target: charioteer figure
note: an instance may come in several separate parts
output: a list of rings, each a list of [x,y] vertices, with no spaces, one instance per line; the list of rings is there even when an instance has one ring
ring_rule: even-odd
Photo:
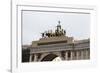
[[[53,30],[51,30],[47,32],[42,33],[42,38],[46,37],[50,37],[48,38],[53,37],[65,36],[66,34],[66,32],[63,28],[62,30],[60,23],[62,22],[58,21],[58,24],[56,29],[54,33],[51,31]]]

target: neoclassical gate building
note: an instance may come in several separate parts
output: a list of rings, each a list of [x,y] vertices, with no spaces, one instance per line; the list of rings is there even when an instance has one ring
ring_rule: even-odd
[[[54,32],[50,31],[42,33],[42,37],[38,40],[36,41],[32,41],[32,44],[30,45],[22,45],[22,62],[36,62],[47,61],[51,61],[58,57],[62,60],[70,61],[71,60],[85,60],[90,59],[90,40],[88,39],[79,40],[75,40],[73,39],[75,38],[66,36],[66,32],[65,30],[61,28],[60,22],[59,20],[59,24],[57,26],[56,30]]]

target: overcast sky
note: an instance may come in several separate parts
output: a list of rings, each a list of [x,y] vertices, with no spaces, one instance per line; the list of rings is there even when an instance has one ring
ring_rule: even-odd
[[[90,34],[90,14],[86,14],[70,13],[60,13],[54,12],[56,13],[52,12],[41,12],[27,11],[23,11],[22,30],[22,44],[31,44],[31,43],[33,40],[37,40],[41,37],[41,33],[45,31],[53,29],[52,30],[54,31],[57,25],[59,20],[61,21],[61,24],[62,28],[66,30],[66,36],[72,37],[73,35],[74,39],[85,39],[89,38]]]

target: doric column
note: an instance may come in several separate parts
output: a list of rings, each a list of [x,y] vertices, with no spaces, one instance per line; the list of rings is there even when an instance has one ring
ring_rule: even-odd
[[[89,55],[88,54],[88,50],[86,50],[86,55],[85,59],[88,59]]]
[[[83,54],[84,56],[84,51],[82,49],[81,54],[81,59],[85,58],[84,57]]]
[[[65,56],[65,60],[68,60],[68,51],[66,51]]]
[[[79,60],[79,51],[76,51],[76,60]]]
[[[73,60],[73,51],[71,51],[71,55],[70,60]]]
[[[32,54],[30,54],[29,62],[33,61],[32,60]]]
[[[73,59],[76,60],[77,60],[77,51],[75,51],[77,50],[73,51]]]
[[[34,62],[38,61],[37,60],[37,54],[34,54]]]
[[[88,54],[88,59],[90,59],[90,50],[87,50]]]

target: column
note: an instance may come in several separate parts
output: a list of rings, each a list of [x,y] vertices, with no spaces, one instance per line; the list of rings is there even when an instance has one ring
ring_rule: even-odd
[[[90,50],[87,50],[88,54],[88,59],[90,59]]]
[[[83,59],[87,59],[87,50],[83,50]]]
[[[81,59],[84,59],[84,55],[83,57],[84,54],[84,51],[82,49],[81,51]]]
[[[81,50],[78,50],[78,60],[82,59],[81,58]]]
[[[76,60],[77,58],[77,51],[75,49],[73,52],[73,59]]]
[[[37,54],[34,54],[34,62],[37,62]]]
[[[68,57],[68,51],[66,51],[65,56],[65,60],[69,60]]]
[[[84,50],[84,59],[87,59],[87,50]]]
[[[86,49],[86,57],[84,58],[89,59],[88,49],[87,51]]]
[[[71,51],[71,55],[70,60],[73,60],[73,51]]]
[[[76,51],[76,60],[79,60],[79,51]]]
[[[30,54],[29,62],[32,62],[32,54]]]

